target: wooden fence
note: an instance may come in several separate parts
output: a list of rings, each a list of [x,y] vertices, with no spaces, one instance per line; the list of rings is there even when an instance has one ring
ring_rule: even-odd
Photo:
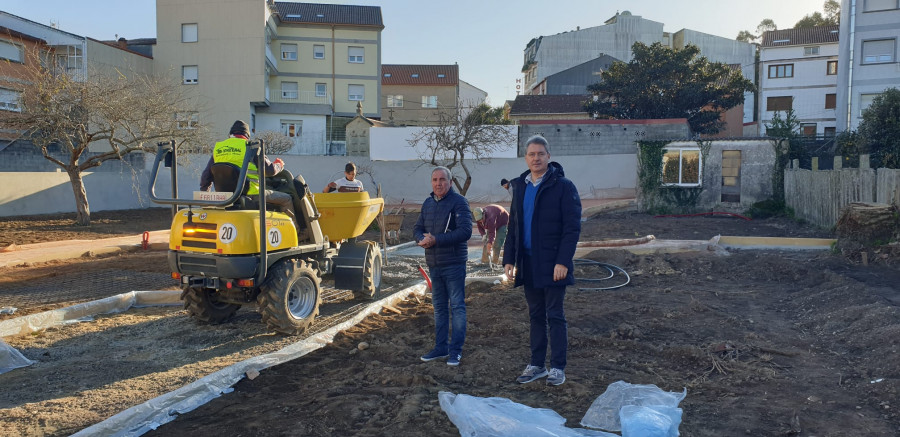
[[[844,169],[840,168],[840,157],[835,158],[836,170],[813,170],[798,169],[796,165],[785,170],[784,177],[785,200],[788,207],[793,209],[795,216],[823,228],[831,228],[837,223],[841,209],[852,202],[863,202],[892,203],[900,205],[900,170],[883,168],[875,170],[868,167],[868,157],[864,155],[861,159],[861,168]]]

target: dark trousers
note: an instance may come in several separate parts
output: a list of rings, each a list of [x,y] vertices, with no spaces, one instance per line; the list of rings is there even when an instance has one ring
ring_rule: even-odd
[[[551,350],[550,361],[550,367],[564,370],[567,363],[567,324],[564,311],[565,286],[538,288],[533,288],[533,274],[531,270],[531,258],[526,255],[523,264],[524,293],[529,308],[531,360],[530,365],[541,367],[545,365],[548,343],[548,327],[549,329],[549,345]]]

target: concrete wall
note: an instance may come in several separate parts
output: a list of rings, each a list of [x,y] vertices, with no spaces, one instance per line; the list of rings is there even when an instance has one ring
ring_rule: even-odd
[[[524,157],[525,143],[530,136],[537,134],[544,136],[548,140],[551,155],[554,159],[561,156],[586,155],[636,154],[635,141],[640,138],[650,139],[654,138],[669,139],[690,138],[690,133],[686,119],[668,119],[666,120],[580,120],[558,121],[520,121],[518,155]]]
[[[74,198],[66,173],[51,172],[29,173],[0,173],[0,216],[25,215],[75,211]],[[562,164],[568,177],[573,180],[583,198],[625,198],[634,196],[636,160],[635,155],[571,156],[553,157]],[[430,193],[430,174],[432,168],[417,160],[397,161],[372,161],[365,159],[352,159],[357,165],[372,167],[372,175],[362,174],[358,176],[372,196],[377,188],[373,180],[382,186],[383,193],[389,204],[405,203],[419,205]],[[149,171],[154,161],[149,157],[145,168],[136,170],[133,174],[129,171],[94,173],[84,176],[91,211],[160,207],[149,201],[148,190]],[[527,169],[522,158],[495,158],[481,164],[469,163],[474,182],[466,196],[473,202],[509,202],[509,193],[499,185],[499,179],[516,177]],[[327,183],[341,177],[348,158],[335,156],[293,156],[280,156],[294,175],[302,174],[313,192],[320,192]],[[208,159],[206,155],[185,158],[185,165],[179,168],[179,198],[190,198],[198,186],[199,176]],[[156,189],[157,197],[171,197],[170,170],[162,167]]]
[[[407,142],[415,133],[421,131],[421,127],[382,127],[369,129],[370,141],[370,159],[375,160],[420,160],[417,151]],[[513,158],[517,156],[514,144],[499,145],[497,152],[489,157],[500,158]],[[515,125],[506,127],[514,137],[517,128]],[[419,151],[425,151],[424,147],[420,147]]]

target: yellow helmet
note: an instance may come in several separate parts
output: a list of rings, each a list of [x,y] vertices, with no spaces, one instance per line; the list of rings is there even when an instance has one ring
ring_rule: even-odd
[[[472,210],[473,217],[475,221],[479,221],[483,219],[484,215],[484,210],[480,207],[474,207]]]

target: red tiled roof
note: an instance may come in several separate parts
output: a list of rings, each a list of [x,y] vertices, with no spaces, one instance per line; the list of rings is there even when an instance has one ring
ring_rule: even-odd
[[[588,111],[584,107],[584,102],[588,101],[593,97],[590,95],[517,95],[511,106],[510,115],[539,114],[555,114],[578,113],[585,113]]]
[[[282,22],[291,23],[352,25],[384,27],[380,6],[365,6],[307,3],[283,2],[275,2],[275,7]]]
[[[382,85],[450,85],[454,86],[458,84],[459,80],[458,74],[459,70],[458,65],[421,65],[399,64],[382,64]]]
[[[805,28],[801,28],[767,31],[762,35],[762,47],[773,47],[830,43],[837,43],[839,35],[839,26],[834,25],[830,26],[820,26]]]

